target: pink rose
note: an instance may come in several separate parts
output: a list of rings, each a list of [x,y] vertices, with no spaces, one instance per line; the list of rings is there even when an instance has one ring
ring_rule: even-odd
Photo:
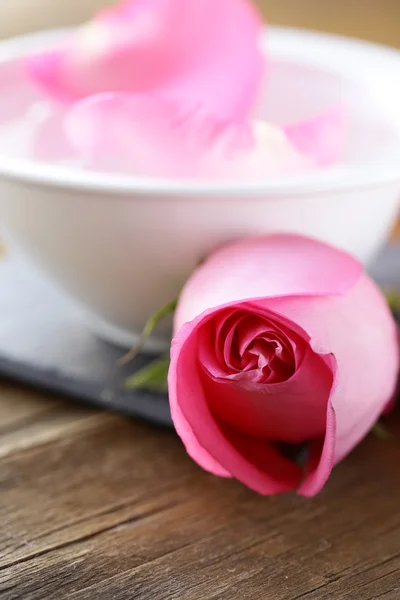
[[[355,259],[343,252],[313,240],[291,235],[275,235],[237,242],[214,253],[193,275],[184,288],[177,310],[169,376],[169,390],[172,416],[175,426],[191,457],[206,470],[220,476],[233,477],[259,493],[269,495],[297,488],[299,495],[310,496],[317,494],[325,484],[335,463],[341,460],[369,431],[393,396],[399,367],[399,354],[396,325],[381,292]],[[289,446],[303,447],[303,467],[285,451]]]
[[[197,103],[190,103],[157,95],[111,93],[95,95],[74,104],[69,111],[65,123],[65,132],[74,149],[89,168],[150,176],[207,179],[262,179],[268,177],[300,172],[334,163],[341,153],[345,135],[344,114],[340,105],[313,119],[279,128],[266,122],[222,120],[208,113]]]
[[[31,77],[48,95],[64,102],[70,103],[93,94],[113,91],[139,93],[163,93],[202,105],[209,112],[221,118],[240,119],[247,115],[255,101],[264,70],[264,62],[260,49],[262,19],[253,4],[247,0],[128,0],[99,14],[93,21],[78,29],[60,47],[31,58],[28,64]]]

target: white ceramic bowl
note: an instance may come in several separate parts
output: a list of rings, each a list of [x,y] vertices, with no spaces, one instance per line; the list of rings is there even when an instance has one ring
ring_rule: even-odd
[[[400,195],[400,54],[396,51],[363,42],[302,31],[273,28],[268,32],[268,48],[272,58],[267,94],[261,97],[257,112],[277,122],[307,117],[341,99],[349,106],[350,120],[349,141],[344,163],[334,168],[283,179],[243,183],[199,183],[117,176],[93,173],[62,165],[35,162],[22,155],[11,155],[4,151],[0,157],[0,220],[21,249],[88,312],[96,332],[120,344],[129,345],[153,312],[176,296],[182,284],[200,260],[217,246],[238,237],[280,231],[293,231],[314,236],[350,251],[367,265],[385,241],[397,215]],[[64,32],[50,32],[0,43],[0,125],[21,114],[37,98],[37,92],[28,84],[21,68],[21,56],[52,44]]]

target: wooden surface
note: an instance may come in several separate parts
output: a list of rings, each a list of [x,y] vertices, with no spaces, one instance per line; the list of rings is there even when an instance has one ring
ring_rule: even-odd
[[[239,599],[248,600],[400,600],[400,446],[370,436],[334,473],[324,491],[312,501],[289,495],[269,499],[259,497],[235,482],[218,479],[206,474],[190,461],[174,434],[112,415],[72,405],[58,398],[48,398],[2,384],[0,388],[0,598],[6,600],[174,600]],[[267,0],[269,21],[346,33],[400,46],[400,0]],[[103,0],[15,0],[0,3],[0,36],[77,21],[87,17]],[[400,437],[400,413],[390,417],[389,427]]]
[[[174,434],[115,416],[69,405],[55,398],[47,399],[3,385],[0,389],[0,514],[1,530],[0,553],[0,598],[7,600],[131,600],[269,599],[274,600],[398,600],[400,596],[400,446],[369,437],[348,459],[337,468],[325,490],[312,501],[289,495],[273,498],[261,498],[235,482],[218,479],[201,471],[185,454]],[[400,436],[400,415],[390,418],[390,428]]]

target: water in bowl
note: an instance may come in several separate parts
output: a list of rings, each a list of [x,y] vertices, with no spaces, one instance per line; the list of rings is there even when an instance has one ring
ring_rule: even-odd
[[[288,61],[275,59],[271,63],[268,76],[255,109],[255,116],[279,125],[285,123],[312,117],[339,102],[347,108],[348,118],[347,142],[341,164],[349,165],[376,164],[382,162],[387,166],[390,161],[399,163],[400,147],[399,133],[382,110],[380,105],[364,86],[347,79],[342,75],[312,66],[297,64]],[[0,62],[0,83],[2,91],[0,99],[0,155],[65,166],[74,170],[89,167],[76,154],[64,134],[63,123],[67,108],[48,99],[28,80],[22,59]],[[113,165],[103,165],[102,169],[113,173]],[[137,175],[130,170],[128,174]]]

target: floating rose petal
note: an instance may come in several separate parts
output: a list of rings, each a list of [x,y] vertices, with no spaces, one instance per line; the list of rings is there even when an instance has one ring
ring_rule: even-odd
[[[59,108],[47,107],[47,112],[45,103],[42,107],[38,105],[37,117],[32,126],[33,131],[31,153],[35,160],[47,162],[57,162],[72,161],[75,156],[71,145],[66,138],[64,131],[64,122],[65,114],[63,110]]]
[[[342,155],[345,143],[346,133],[346,114],[341,104],[334,106],[329,110],[311,119],[297,123],[285,126],[284,130],[289,139],[298,150],[302,154],[309,157],[316,166],[321,167],[327,167],[337,162]]]
[[[71,35],[61,48],[33,57],[28,62],[30,76],[52,97],[69,102],[97,93],[114,91],[137,92],[161,92],[199,103],[208,111],[221,118],[243,118],[249,111],[255,100],[265,65],[259,47],[262,22],[256,10],[247,0],[131,0],[96,16],[94,20]]]
[[[71,109],[66,120],[66,134],[79,155],[85,159],[87,166],[108,171],[127,172],[150,176],[181,177],[192,177],[206,179],[232,179],[259,178],[304,170],[313,166],[309,157],[300,155],[280,129],[267,123],[246,124],[242,122],[220,121],[212,118],[194,105],[182,105],[163,97],[126,94],[102,94],[76,103]]]
[[[48,162],[72,160],[77,158],[64,133],[64,122],[65,112],[61,110],[55,110],[47,101],[32,103],[26,110],[22,110],[19,118],[11,119],[1,122],[0,153],[9,156],[13,156]]]

